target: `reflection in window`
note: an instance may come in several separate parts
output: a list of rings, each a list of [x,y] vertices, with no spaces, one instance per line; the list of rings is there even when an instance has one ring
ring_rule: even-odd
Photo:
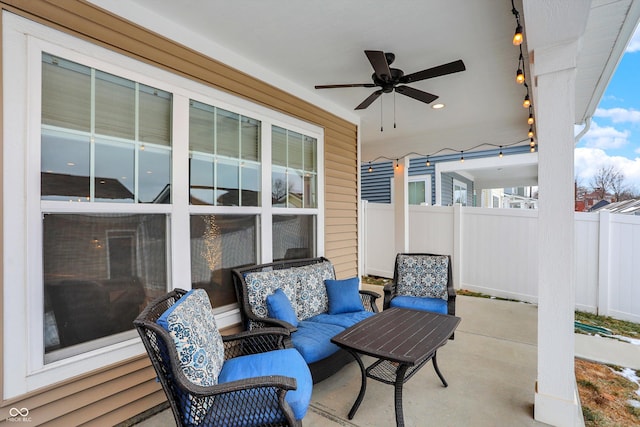
[[[261,125],[260,121],[192,100],[190,104],[189,121],[190,177],[190,203],[196,205],[235,206],[259,206],[260,196],[260,176],[261,172],[260,153]]]
[[[49,362],[103,346],[105,341],[95,342],[109,336],[109,344],[134,337],[132,322],[147,302],[165,292],[167,288],[167,216],[163,214],[124,215],[116,214],[45,214],[43,221],[43,275],[45,304],[44,309],[44,334],[45,360]],[[132,334],[117,335],[127,331]]]
[[[41,155],[41,200],[83,201],[133,203],[170,203],[171,121],[171,94],[167,92],[44,53],[42,59],[42,132]]]
[[[193,288],[204,288],[208,293],[214,307],[236,303],[235,291],[232,282],[230,270],[235,267],[256,263],[258,258],[257,237],[257,215],[191,215],[191,278]]]
[[[315,257],[315,243],[316,217],[313,215],[273,215],[272,235],[273,245],[273,260]]]
[[[459,204],[463,206],[467,206],[467,185],[464,183],[453,179],[453,204]]]
[[[282,207],[313,208],[317,207],[317,139],[275,126],[272,126],[272,206]]]

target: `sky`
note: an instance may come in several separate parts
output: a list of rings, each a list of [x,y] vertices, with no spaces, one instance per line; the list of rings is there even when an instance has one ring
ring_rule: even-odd
[[[640,26],[638,26],[626,49],[624,54],[600,102],[592,119],[590,129],[579,141],[575,150],[575,175],[579,185],[589,188],[593,177],[598,169],[612,165],[624,173],[626,184],[633,189],[635,193],[640,194]]]

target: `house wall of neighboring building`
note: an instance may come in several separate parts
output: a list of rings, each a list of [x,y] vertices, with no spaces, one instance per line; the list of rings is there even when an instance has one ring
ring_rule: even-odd
[[[441,205],[446,206],[453,205],[454,199],[453,188],[454,190],[454,180],[455,180],[467,185],[467,206],[474,206],[473,198],[474,184],[471,180],[459,174],[450,172],[441,174]]]
[[[358,189],[357,126],[257,79],[238,72],[225,65],[102,10],[82,0],[70,0],[61,2],[7,0],[0,2],[2,9],[98,45],[176,74],[235,95],[260,105],[317,125],[324,130],[325,217],[324,254],[333,261],[338,278],[358,275],[357,242]],[[95,425],[114,425],[133,417],[166,401],[145,353],[90,372],[72,376],[52,385],[33,390],[23,395],[7,399],[3,391],[0,406],[0,420],[8,419],[10,408],[28,408],[31,425],[77,425],[87,423]],[[3,337],[0,349],[4,362],[11,352],[11,345]],[[4,391],[6,374],[3,369],[0,379]],[[4,295],[5,279],[1,279],[0,294]],[[11,324],[11,319],[3,319],[3,324]],[[0,220],[4,215],[4,205],[0,211]],[[12,105],[2,105],[1,109],[9,109]],[[8,249],[0,246],[0,254]],[[0,146],[4,147],[5,141],[0,141]]]

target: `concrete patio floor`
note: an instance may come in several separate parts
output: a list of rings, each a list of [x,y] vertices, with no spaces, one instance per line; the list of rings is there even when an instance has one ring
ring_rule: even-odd
[[[544,425],[533,420],[533,408],[537,353],[537,309],[535,305],[473,297],[457,296],[456,313],[462,320],[455,334],[455,338],[438,351],[438,364],[449,385],[448,389],[442,386],[430,362],[405,384],[403,395],[405,426],[437,425],[442,426],[458,426],[471,425],[475,427],[504,425],[515,426],[527,426]],[[388,426],[396,424],[393,400],[394,391],[393,386],[369,380],[365,397],[354,418],[348,421],[347,414],[357,395],[360,384],[360,374],[356,363],[351,363],[329,379],[315,385],[309,410],[303,421],[304,427],[351,426]],[[136,425],[140,427],[174,426],[174,420],[168,409]],[[382,287],[364,286],[381,293]],[[373,359],[365,358],[365,365]]]

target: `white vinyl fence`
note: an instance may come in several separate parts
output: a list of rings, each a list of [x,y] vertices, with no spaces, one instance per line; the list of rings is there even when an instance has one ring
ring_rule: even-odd
[[[409,252],[451,254],[455,286],[459,289],[466,289],[495,296],[536,303],[538,295],[538,227],[536,210],[501,209],[469,207],[409,206]],[[640,323],[640,216],[601,213],[575,213],[575,254],[566,254],[566,263],[571,264],[571,256],[575,256],[576,309]],[[363,274],[392,278],[395,257],[394,238],[394,205],[370,203],[364,201],[362,205],[361,254]]]

